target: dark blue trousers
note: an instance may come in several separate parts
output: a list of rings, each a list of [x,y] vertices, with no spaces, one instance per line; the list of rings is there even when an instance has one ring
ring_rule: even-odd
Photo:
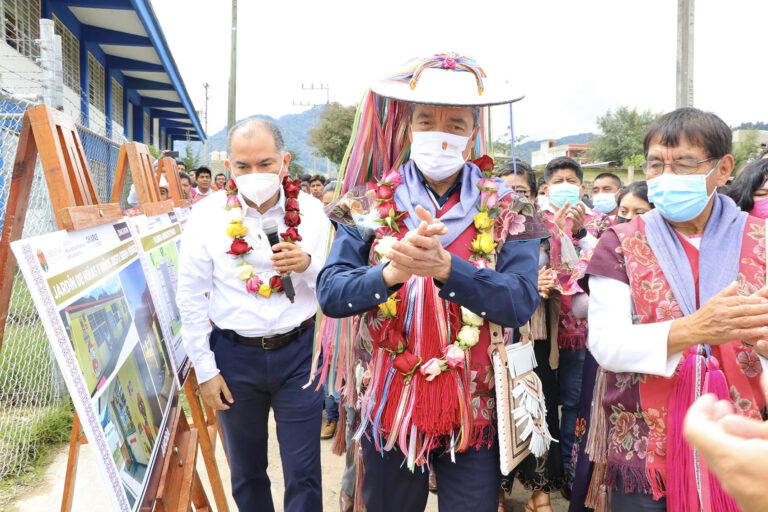
[[[476,450],[472,447],[466,452],[455,455],[455,464],[451,460],[450,454],[436,455],[442,451],[436,451],[431,460],[431,464],[435,471],[438,484],[438,507],[441,512],[497,512],[501,480],[498,445],[494,444],[493,448]],[[365,469],[362,491],[367,512],[423,512],[427,504],[429,470],[417,468],[412,474],[403,462],[403,454],[397,450],[380,454],[370,440],[363,438],[362,444]]]
[[[214,329],[209,340],[220,372],[232,394],[234,401],[229,410],[219,412],[223,441],[230,461],[232,494],[240,512],[274,512],[269,479],[267,475],[268,420],[270,408],[274,411],[285,485],[284,510],[291,512],[322,512],[320,439],[323,393],[314,391],[314,385],[302,390],[308,380],[311,364],[313,328],[303,332],[297,340],[274,351],[238,344],[224,332]]]

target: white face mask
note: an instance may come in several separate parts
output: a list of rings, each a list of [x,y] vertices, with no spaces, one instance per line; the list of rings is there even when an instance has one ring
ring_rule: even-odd
[[[547,210],[550,204],[549,198],[545,195],[538,195],[536,201],[538,206],[540,210]]]
[[[469,137],[434,131],[412,131],[413,138],[410,151],[410,157],[425,176],[436,181],[441,181],[451,176],[464,166],[466,160],[462,154],[468,143]]]
[[[284,165],[281,164],[281,169],[277,174],[271,173],[253,173],[237,176],[235,179],[238,190],[244,197],[260,206],[274,196],[280,188],[280,174]]]

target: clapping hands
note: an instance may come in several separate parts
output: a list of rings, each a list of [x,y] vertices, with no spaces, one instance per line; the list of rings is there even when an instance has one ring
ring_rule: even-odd
[[[451,254],[442,247],[439,237],[447,233],[447,228],[443,223],[433,217],[427,210],[420,206],[416,206],[416,213],[422,221],[416,230],[408,232],[402,240],[394,244],[387,256],[390,261],[383,271],[384,282],[388,288],[405,282],[413,275],[425,277],[432,277],[441,282],[445,282],[450,274],[451,266]]]

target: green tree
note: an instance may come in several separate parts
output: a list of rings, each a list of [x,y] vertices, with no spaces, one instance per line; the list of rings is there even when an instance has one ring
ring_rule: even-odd
[[[650,125],[660,114],[649,111],[638,112],[636,108],[631,109],[627,106],[621,106],[613,111],[609,110],[606,114],[597,118],[597,122],[600,132],[591,142],[592,148],[587,156],[593,161],[602,162],[610,161],[622,163],[637,160],[636,155],[644,155],[642,141],[645,133]]]
[[[298,153],[293,150],[289,150],[290,156],[291,154],[291,159],[288,170],[289,172],[289,176],[293,179],[299,178],[300,176],[304,174],[304,170],[303,166],[299,163],[300,157]]]
[[[636,154],[629,157],[625,157],[621,164],[623,168],[634,167],[637,171],[645,160],[644,154],[640,153],[641,154]]]
[[[309,132],[310,137],[309,144],[317,149],[320,155],[337,164],[341,163],[351,136],[356,110],[356,106],[344,106],[336,102],[328,104],[320,116],[321,120],[320,124]]]
[[[149,143],[148,148],[149,152],[154,159],[158,159],[160,157],[161,153],[154,145],[150,144]]]
[[[737,172],[740,168],[751,160],[757,157],[761,149],[760,145],[757,143],[758,131],[754,129],[750,129],[745,132],[744,139],[740,142],[733,143],[732,154],[735,161],[734,172]]]
[[[202,165],[202,159],[200,155],[200,151],[194,149],[190,143],[187,143],[184,149],[183,156],[180,156],[180,160],[185,164],[187,170],[191,170],[196,168]]]

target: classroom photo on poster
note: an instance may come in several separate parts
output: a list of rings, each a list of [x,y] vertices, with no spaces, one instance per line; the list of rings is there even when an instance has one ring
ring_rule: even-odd
[[[163,461],[158,455],[175,392],[173,368],[158,312],[134,238],[125,221],[72,232],[62,231],[14,242],[12,248],[27,283],[89,442],[99,463],[116,510],[132,512],[140,507],[155,465]],[[174,255],[165,250],[157,258],[157,268],[170,270]]]

